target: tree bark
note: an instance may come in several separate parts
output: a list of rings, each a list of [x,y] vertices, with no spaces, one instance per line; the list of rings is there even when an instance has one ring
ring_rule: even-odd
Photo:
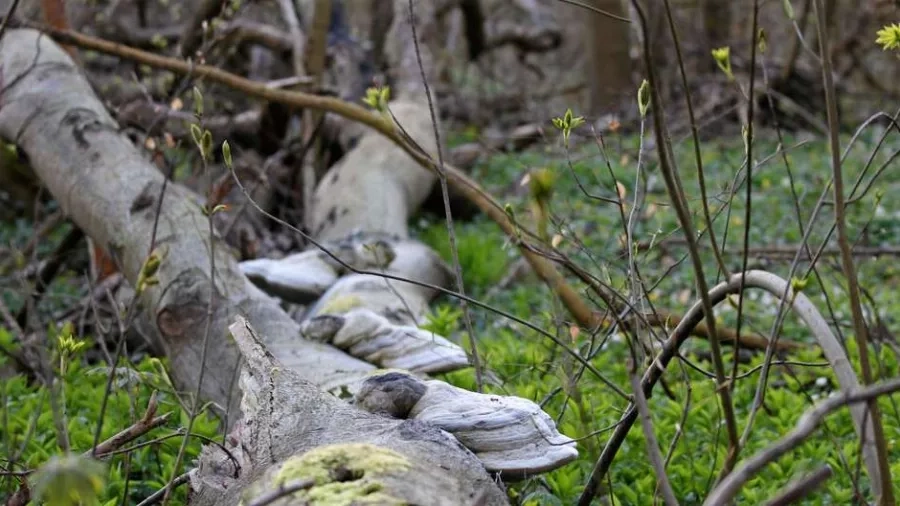
[[[703,0],[700,5],[702,12],[704,31],[707,46],[703,55],[707,66],[703,70],[707,72],[717,72],[716,62],[713,58],[708,56],[710,51],[713,49],[729,46],[733,23],[732,14],[733,5],[729,2],[722,2],[718,0]]]
[[[587,56],[589,100],[588,112],[592,115],[600,115],[609,112],[622,102],[623,97],[633,92],[629,51],[629,25],[624,21],[578,7],[583,10],[585,46]],[[585,3],[621,18],[629,18],[622,0],[586,0]]]
[[[375,367],[329,346],[302,339],[297,324],[269,297],[253,286],[242,274],[220,238],[210,238],[197,196],[172,182],[166,188],[158,222],[155,245],[162,262],[156,276],[160,283],[147,287],[139,296],[139,305],[150,317],[151,327],[171,361],[171,371],[180,389],[195,390],[200,370],[206,371],[200,398],[234,409],[240,393],[235,388],[235,372],[242,352],[246,360],[242,381],[244,418],[235,425],[227,444],[232,454],[239,454],[240,470],[215,447],[204,449],[204,462],[192,477],[195,504],[237,504],[276,488],[297,471],[292,465],[321,463],[322,452],[352,459],[361,452],[384,457],[350,481],[365,481],[363,490],[372,490],[371,479],[379,493],[394,500],[424,504],[505,504],[506,498],[474,456],[446,433],[431,425],[413,420],[395,420],[363,412],[320,390],[353,383]],[[124,276],[134,285],[149,254],[157,202],[163,189],[163,176],[123,135],[69,57],[49,38],[34,30],[8,30],[0,44],[0,74],[4,91],[0,99],[0,135],[17,143],[28,155],[33,168],[75,223],[112,254]],[[249,326],[240,319],[231,339],[226,328],[241,315],[245,316],[261,337],[248,340]],[[209,275],[209,258],[213,246],[216,266],[214,278]],[[207,303],[212,295],[212,317],[207,340]],[[312,470],[331,476],[341,470],[320,468]],[[303,493],[315,494],[318,482]],[[206,361],[200,360],[206,340]]]

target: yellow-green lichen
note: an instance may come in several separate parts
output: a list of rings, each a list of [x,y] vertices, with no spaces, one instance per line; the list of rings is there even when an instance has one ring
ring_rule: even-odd
[[[299,480],[311,479],[316,483],[308,489],[297,492],[295,496],[313,505],[322,506],[344,506],[368,504],[402,505],[404,502],[384,492],[384,486],[378,478],[385,475],[403,472],[409,469],[409,462],[401,455],[391,450],[364,443],[350,443],[324,446],[312,450],[300,456],[294,457],[284,462],[271,484],[276,487]]]
[[[361,298],[355,295],[337,295],[325,301],[318,314],[339,314],[344,313],[354,308],[362,306],[363,302]]]
[[[419,377],[418,375],[408,370],[397,368],[379,368],[367,372],[364,377],[367,378],[380,376],[385,375],[392,372],[397,373],[403,374],[415,377]]]

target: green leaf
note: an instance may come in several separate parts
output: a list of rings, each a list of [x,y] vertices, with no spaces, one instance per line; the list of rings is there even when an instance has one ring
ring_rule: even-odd
[[[212,136],[210,130],[205,130],[202,135],[200,147],[201,151],[201,155],[207,160],[211,159],[213,143]]]
[[[226,139],[222,144],[222,151],[223,159],[225,164],[228,169],[233,169],[232,161],[232,157],[230,145]]]
[[[203,96],[200,90],[197,86],[194,86],[192,90],[193,94],[193,98],[194,112],[197,117],[201,117],[203,114]]]
[[[201,146],[201,142],[203,134],[203,131],[199,125],[195,124],[191,124],[190,129],[192,138],[195,144],[199,147]]]
[[[783,8],[785,13],[789,20],[793,21],[794,19],[794,12],[791,0],[783,0]]]
[[[641,84],[638,91],[638,99],[639,111],[642,117],[646,117],[647,112],[651,101],[650,86],[648,80],[644,79]]]
[[[103,490],[105,466],[98,461],[75,455],[70,455],[62,457],[53,457],[47,463],[40,467],[32,478],[32,491],[36,500],[42,501],[48,506],[78,506],[90,504],[95,504],[99,502],[98,494]]]

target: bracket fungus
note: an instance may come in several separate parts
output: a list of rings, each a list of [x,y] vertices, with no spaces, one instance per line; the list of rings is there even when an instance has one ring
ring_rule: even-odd
[[[359,358],[383,368],[399,368],[415,372],[436,373],[455,370],[470,365],[463,349],[443,337],[411,325],[396,325],[383,316],[365,308],[354,308],[343,314],[326,314],[307,319],[301,325],[301,332],[306,338],[329,343]]]
[[[401,371],[378,371],[363,380],[354,397],[354,404],[367,411],[396,418],[413,419],[430,423],[450,433],[479,458],[487,470],[498,473],[505,479],[516,479],[558,468],[578,457],[575,441],[559,432],[553,419],[536,404],[524,398],[476,393],[455,387],[441,381],[422,379]]]
[[[287,300],[298,301],[318,297],[306,310],[300,329],[303,338],[333,345],[360,359],[383,369],[348,387],[359,409],[394,418],[415,420],[428,423],[450,434],[477,456],[488,470],[502,475],[504,479],[516,479],[557,468],[575,459],[579,455],[574,441],[559,432],[552,418],[536,404],[523,398],[476,393],[415,375],[451,371],[470,366],[465,350],[449,340],[419,327],[430,301],[438,293],[434,286],[448,286],[451,278],[450,270],[430,248],[417,241],[382,235],[355,234],[334,244],[333,254],[359,271],[353,272],[318,249],[264,264],[244,262],[243,267],[248,276],[272,295],[291,293]],[[397,278],[390,279],[371,273],[360,273],[365,267],[381,269]],[[377,240],[378,248],[366,246]],[[387,263],[378,264],[378,259],[388,259]],[[419,283],[396,280],[400,277]]]

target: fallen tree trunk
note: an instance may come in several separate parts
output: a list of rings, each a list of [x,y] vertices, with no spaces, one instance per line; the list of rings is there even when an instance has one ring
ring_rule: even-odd
[[[243,384],[245,418],[236,425],[230,440],[245,453],[240,471],[215,465],[215,454],[205,449],[207,467],[194,475],[195,504],[238,504],[285,483],[277,479],[299,475],[284,469],[309,461],[321,462],[322,455],[306,452],[312,448],[353,459],[359,454],[358,442],[366,454],[382,457],[348,481],[379,478],[373,485],[367,481],[362,488],[406,503],[451,504],[505,504],[506,498],[475,457],[449,435],[430,424],[409,420],[400,421],[367,413],[321,391],[360,378],[375,367],[329,346],[300,338],[298,325],[270,298],[246,280],[218,237],[208,237],[206,221],[196,196],[172,182],[166,188],[156,231],[156,250],[162,261],[156,276],[159,282],[140,292],[139,303],[171,362],[171,372],[181,389],[195,389],[201,369],[206,371],[200,397],[233,409],[241,392],[232,392],[240,353],[226,328],[241,314],[260,332],[263,346],[251,346],[240,340],[247,360]],[[164,178],[122,134],[69,57],[50,39],[35,30],[7,30],[0,44],[0,76],[3,88],[0,104],[0,136],[16,143],[28,156],[33,168],[74,222],[111,253],[125,277],[134,286],[150,253],[156,206],[162,191]],[[258,488],[246,487],[259,477],[277,478]],[[213,299],[209,339],[205,339],[209,298]],[[253,418],[260,408],[280,417]],[[314,494],[323,480],[317,479],[304,493]],[[209,270],[211,247],[216,260],[214,277]],[[332,473],[320,466],[313,473]],[[206,362],[200,360],[206,345]]]
[[[406,152],[377,132],[366,130],[355,147],[333,166],[316,188],[306,225],[316,243],[311,250],[280,260],[259,259],[241,264],[245,272],[268,290],[294,302],[305,303],[317,298],[307,309],[300,329],[305,337],[336,345],[354,356],[384,368],[401,369],[416,374],[452,371],[470,365],[465,352],[456,344],[423,328],[429,303],[439,289],[451,286],[452,272],[431,248],[409,237],[408,221],[428,196],[438,177],[423,169]],[[557,431],[555,423],[538,405],[525,399],[478,394],[402,372],[389,371],[371,375],[353,391],[355,403],[364,409],[395,418],[427,421],[454,435],[481,459],[486,468],[508,479],[515,479],[560,467],[578,456],[572,440]],[[408,0],[394,0],[394,18],[385,38],[384,57],[390,69],[393,102],[378,105],[403,135],[430,156],[438,158],[440,121],[432,116],[426,83],[435,81],[428,41],[414,40]],[[434,4],[422,1],[415,10],[417,34],[433,34]],[[374,266],[366,273],[351,268],[349,264]]]

